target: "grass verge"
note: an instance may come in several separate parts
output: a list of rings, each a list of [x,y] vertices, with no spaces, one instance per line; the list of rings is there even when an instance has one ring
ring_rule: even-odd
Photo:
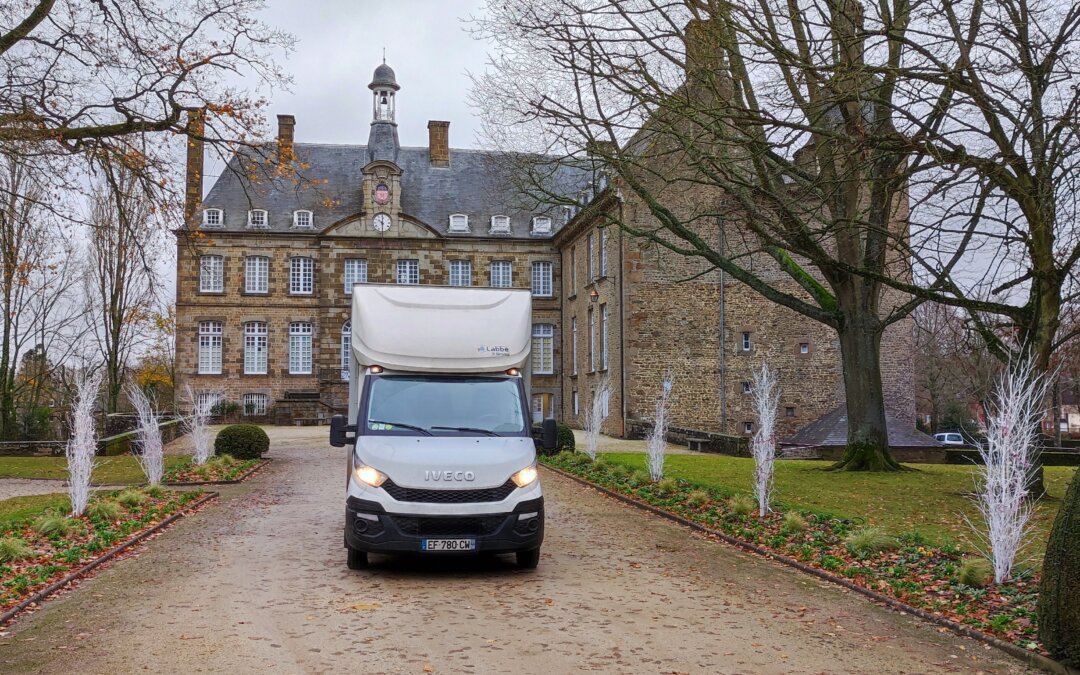
[[[68,475],[66,457],[0,457],[0,478],[45,479],[66,479]],[[145,482],[145,477],[135,457],[130,455],[108,457],[98,457],[91,481],[95,484],[137,484]],[[165,458],[166,471],[189,463],[191,458],[182,456],[169,456]]]

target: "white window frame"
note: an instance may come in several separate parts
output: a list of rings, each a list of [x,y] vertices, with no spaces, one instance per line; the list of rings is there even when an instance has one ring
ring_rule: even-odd
[[[576,244],[570,248],[570,268],[569,272],[570,290],[569,296],[570,294],[572,296],[576,294],[577,286],[576,261]]]
[[[595,312],[591,306],[588,310],[588,330],[589,332],[588,347],[589,372],[596,372],[595,319]]]
[[[741,390],[743,394],[748,395],[752,394],[752,386],[750,381],[743,381],[741,384]]]
[[[546,216],[536,216],[532,218],[531,231],[532,234],[547,234],[551,233],[551,218]]]
[[[586,257],[587,261],[586,272],[586,283],[592,283],[595,279],[594,268],[594,258],[593,233],[590,232],[586,238]]]
[[[490,261],[489,268],[489,279],[491,287],[504,288],[511,288],[513,284],[513,268],[512,261],[504,260]]]
[[[289,323],[289,374],[311,375],[312,368],[313,323],[300,321]]]
[[[599,229],[598,247],[599,261],[599,277],[603,278],[607,276],[608,270],[607,241],[607,228],[605,227]]]
[[[509,216],[505,215],[492,215],[490,223],[490,233],[495,234],[508,234],[511,230],[511,225]]]
[[[448,277],[450,286],[454,286],[463,287],[472,286],[472,262],[469,260],[451,260],[449,263],[449,270]]]
[[[571,318],[571,375],[577,375],[578,371],[577,370],[577,335],[578,337],[576,316]]]
[[[202,227],[208,229],[214,229],[224,227],[224,213],[222,209],[216,208],[209,208],[203,210],[203,218]]]
[[[351,294],[352,288],[356,283],[368,283],[368,261],[364,258],[345,258],[343,265],[344,289],[345,294]]]
[[[608,305],[603,303],[600,307],[600,335],[601,357],[601,370],[607,370],[609,366],[608,353],[608,337],[607,333],[608,319]]]
[[[580,414],[579,409],[579,394],[577,390],[572,390],[572,415],[577,416]]]
[[[799,345],[800,354],[809,354],[810,351],[809,346],[809,342],[800,342]]]
[[[531,270],[532,294],[535,297],[552,297],[553,293],[553,263],[549,261],[533,261]]]
[[[743,331],[741,334],[741,343],[740,347],[742,352],[748,352],[752,351],[752,332]]]
[[[269,396],[264,393],[244,393],[242,399],[242,414],[245,416],[265,416],[267,413]],[[249,413],[248,408],[249,403],[254,406],[253,410]]]
[[[269,290],[269,271],[270,259],[266,256],[259,256],[255,255],[245,257],[245,283],[244,292],[250,294],[267,294]]]
[[[533,324],[532,339],[532,373],[539,375],[554,374],[554,325],[546,323]]]
[[[298,256],[294,256],[289,259],[289,291],[290,295],[312,295],[314,292],[314,259],[310,257]]]
[[[248,228],[253,229],[268,229],[269,227],[268,212],[263,209],[253,209],[248,211]]]
[[[347,320],[342,327],[340,345],[340,362],[341,380],[346,381],[350,380],[351,352],[351,320]]]
[[[457,213],[449,215],[448,230],[450,232],[470,232],[469,220],[469,216],[466,214]]]
[[[202,255],[199,259],[199,291],[203,293],[222,293],[224,290],[224,260],[223,256],[217,255]]]
[[[419,259],[399,259],[396,263],[395,279],[396,283],[406,285],[414,285],[419,284],[420,277],[419,270]],[[402,281],[403,277],[406,280]]]
[[[300,229],[313,229],[313,212],[310,210],[301,209],[293,211],[293,228]],[[306,217],[306,223],[302,222]]]
[[[752,434],[754,430],[753,429],[753,422],[751,421],[744,422],[743,431],[744,434]]]
[[[221,321],[201,321],[198,325],[198,343],[197,370],[198,374],[222,374],[222,359],[223,325]]]
[[[244,323],[244,353],[243,366],[245,375],[264,375],[268,373],[268,327],[265,321],[252,321]]]

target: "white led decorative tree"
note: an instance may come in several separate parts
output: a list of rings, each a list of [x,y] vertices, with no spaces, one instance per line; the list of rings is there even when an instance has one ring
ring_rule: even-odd
[[[584,428],[586,433],[585,453],[595,461],[602,426],[609,413],[609,405],[611,390],[610,376],[605,373],[596,384],[590,403],[585,412]]]
[[[68,471],[68,491],[72,508],[72,515],[77,516],[84,514],[89,498],[91,479],[97,448],[97,438],[94,417],[98,394],[102,379],[102,372],[98,371],[89,375],[83,375],[77,383],[75,403],[73,407],[71,433],[66,446],[66,455]]]
[[[138,425],[137,432],[140,450],[136,457],[150,485],[157,485],[161,483],[164,470],[163,444],[160,429],[160,414],[155,408],[155,402],[142,389],[135,385],[130,385],[127,390],[128,398],[136,412]]]
[[[754,371],[752,379],[752,400],[757,420],[757,428],[751,440],[751,449],[755,464],[755,482],[754,491],[759,507],[759,517],[765,517],[769,511],[773,483],[776,442],[775,436],[779,398],[779,390],[777,372],[764,363],[760,368]]]
[[[657,400],[655,409],[653,426],[647,438],[647,462],[649,474],[653,481],[659,481],[663,478],[667,440],[667,433],[669,424],[670,398],[673,385],[673,375],[668,371],[663,377],[661,385],[661,393]]]
[[[186,389],[187,397],[191,407],[189,416],[184,419],[185,430],[191,437],[194,448],[193,463],[197,465],[202,465],[215,453],[209,428],[213,407],[223,398],[223,394],[219,392],[200,392],[196,394],[189,385]]]

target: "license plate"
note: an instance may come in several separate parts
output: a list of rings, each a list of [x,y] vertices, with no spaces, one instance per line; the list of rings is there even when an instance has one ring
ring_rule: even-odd
[[[422,551],[472,551],[476,549],[476,544],[475,539],[422,539]]]

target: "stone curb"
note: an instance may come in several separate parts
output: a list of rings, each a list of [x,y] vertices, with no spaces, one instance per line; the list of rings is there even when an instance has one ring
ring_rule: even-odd
[[[0,626],[3,626],[32,604],[40,604],[50,596],[65,586],[78,580],[101,565],[111,560],[122,552],[167,527],[177,520],[199,507],[219,497],[217,492],[211,492],[191,503],[154,526],[131,537],[75,571],[25,599],[15,606],[0,615]]]
[[[544,468],[623,502],[719,539],[734,546],[781,563],[856,592],[899,611],[904,612],[949,629],[957,634],[977,640],[1003,651],[1033,667],[1060,675],[1080,675],[1080,671],[1073,669],[1054,660],[956,622],[904,603],[892,597],[855,584],[844,578],[829,573],[763,547],[736,538],[660,508],[596,484],[586,479],[547,464],[541,464]]]
[[[176,487],[202,486],[213,485],[228,485],[241,483],[271,462],[273,458],[262,458],[260,463],[252,467],[236,479],[219,481],[172,482],[166,483],[162,483],[163,486]]]

